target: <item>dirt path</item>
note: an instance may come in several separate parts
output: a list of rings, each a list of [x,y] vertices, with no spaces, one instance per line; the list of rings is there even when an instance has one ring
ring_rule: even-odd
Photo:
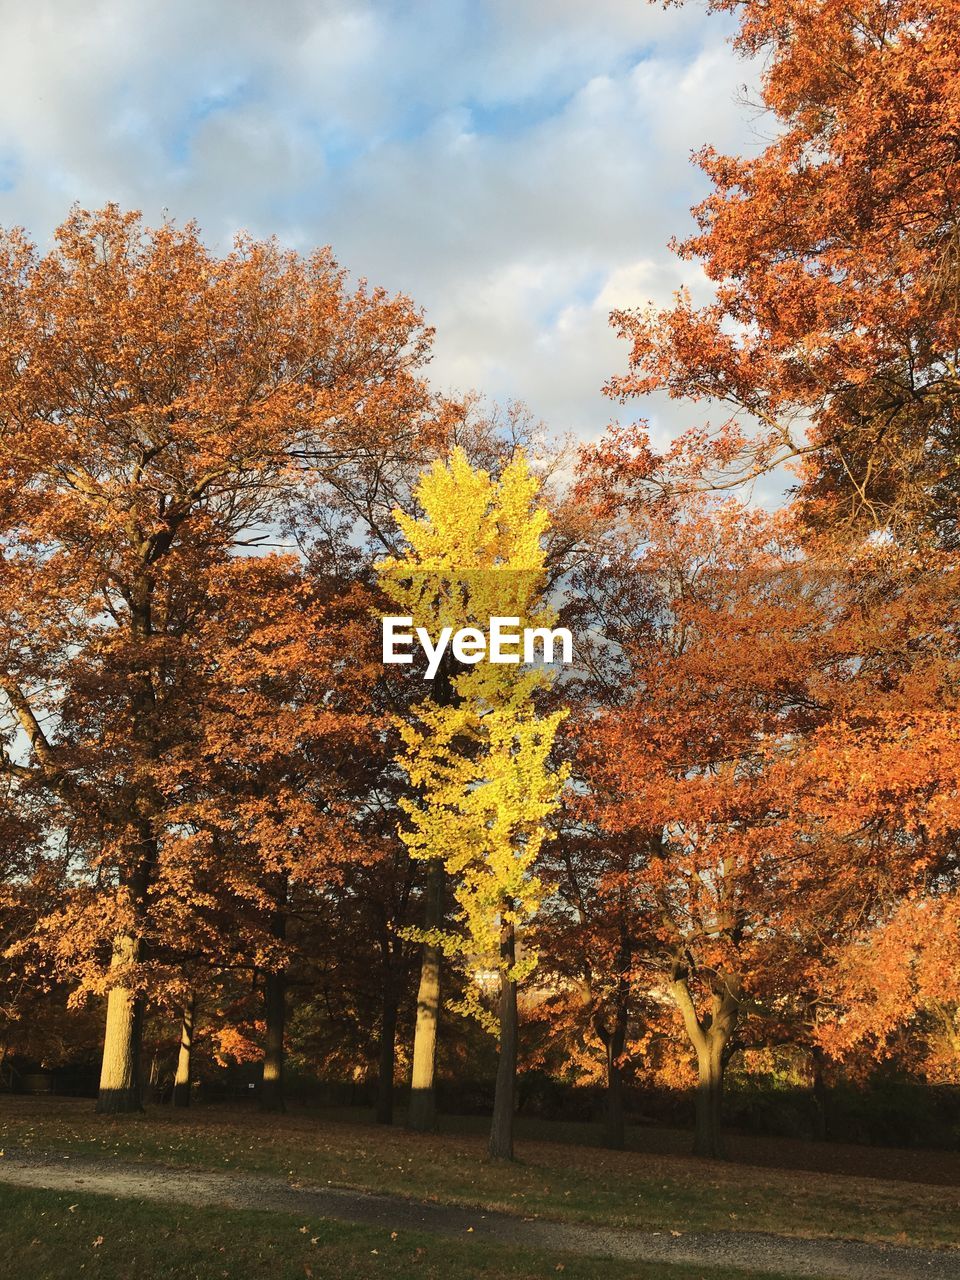
[[[280,1179],[20,1152],[8,1150],[0,1160],[0,1182],[24,1186],[202,1206],[271,1210],[302,1216],[310,1215],[401,1230],[414,1230],[453,1238],[494,1241],[503,1244],[634,1261],[657,1261],[731,1267],[830,1280],[960,1280],[960,1253],[836,1240],[816,1240],[746,1232],[642,1232],[571,1223],[558,1223],[339,1189],[288,1184]]]

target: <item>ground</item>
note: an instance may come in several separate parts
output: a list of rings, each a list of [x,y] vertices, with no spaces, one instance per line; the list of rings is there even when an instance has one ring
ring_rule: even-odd
[[[142,1117],[98,1118],[87,1101],[0,1099],[0,1232],[0,1257],[19,1257],[18,1280],[53,1280],[82,1273],[104,1277],[345,1276],[389,1275],[514,1277],[548,1275],[731,1279],[751,1275],[846,1277],[960,1277],[960,1154],[883,1151],[741,1138],[732,1145],[743,1163],[706,1162],[673,1153],[689,1136],[641,1129],[631,1136],[646,1151],[608,1152],[584,1145],[596,1135],[586,1126],[521,1126],[517,1165],[487,1162],[478,1126],[460,1120],[457,1132],[424,1137],[319,1112],[264,1118],[256,1112],[207,1108],[185,1114],[157,1108]]]
[[[477,1243],[463,1244],[416,1233],[381,1230],[318,1219],[301,1220],[282,1213],[191,1209],[85,1195],[67,1195],[0,1187],[0,1241],[5,1259],[16,1259],[16,1280],[77,1280],[78,1275],[107,1280],[253,1280],[257,1277],[282,1280],[305,1277],[369,1280],[376,1276],[391,1280],[518,1280],[562,1274],[565,1280],[650,1280],[744,1280],[742,1270],[636,1264],[612,1269],[609,1261]],[[763,1273],[749,1273],[752,1280],[762,1280]]]

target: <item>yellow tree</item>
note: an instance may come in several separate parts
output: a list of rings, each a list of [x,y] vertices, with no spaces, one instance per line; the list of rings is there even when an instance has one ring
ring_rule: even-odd
[[[425,947],[452,957],[476,978],[490,971],[499,978],[499,1010],[495,1018],[484,1005],[476,982],[457,1010],[473,1014],[499,1036],[500,1051],[489,1153],[496,1158],[511,1159],[517,1052],[517,984],[535,968],[536,954],[517,946],[517,932],[535,914],[545,890],[534,872],[548,816],[557,804],[564,774],[551,766],[550,757],[562,710],[544,714],[539,705],[551,678],[546,666],[525,661],[532,655],[519,636],[539,637],[550,660],[553,615],[544,602],[546,510],[537,504],[538,483],[519,454],[496,481],[487,471],[473,469],[462,450],[455,450],[448,463],[437,462],[422,479],[415,494],[423,513],[420,518],[395,513],[407,546],[403,555],[380,563],[381,580],[412,626],[421,628],[435,644],[453,636],[452,658],[446,659],[439,696],[429,695],[415,706],[413,718],[401,726],[401,763],[417,794],[403,805],[410,824],[402,835],[413,857],[428,860],[451,877],[457,909],[455,930],[442,929],[440,920],[421,935]],[[435,1046],[436,1009],[429,1053]],[[421,999],[418,1022],[427,1020]]]

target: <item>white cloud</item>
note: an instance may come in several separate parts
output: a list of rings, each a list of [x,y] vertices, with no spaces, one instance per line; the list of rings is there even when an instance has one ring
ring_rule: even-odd
[[[74,200],[93,206],[110,199],[143,208],[147,216],[197,217],[210,239],[223,244],[237,228],[277,234],[302,248],[329,241],[346,267],[421,301],[438,330],[434,376],[441,386],[475,386],[499,397],[520,397],[556,428],[594,435],[617,410],[599,390],[626,358],[605,321],[609,308],[666,299],[683,282],[702,289],[702,277],[667,251],[668,237],[691,227],[687,210],[704,188],[688,156],[706,141],[733,151],[752,145],[752,121],[735,99],[750,71],[725,45],[726,23],[689,7],[667,10],[635,0],[413,0],[409,3],[289,0],[268,7],[257,0],[143,0],[133,7],[125,0],[36,0],[31,6],[0,0],[0,172],[13,180],[0,194],[0,223],[23,223],[43,241]],[[660,430],[674,430],[678,411],[639,405],[636,412],[655,410]]]

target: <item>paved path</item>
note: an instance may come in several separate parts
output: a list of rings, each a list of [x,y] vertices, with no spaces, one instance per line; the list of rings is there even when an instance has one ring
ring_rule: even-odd
[[[57,1190],[207,1206],[269,1210],[432,1234],[590,1256],[635,1261],[656,1261],[730,1267],[825,1280],[960,1280],[960,1250],[941,1251],[840,1240],[817,1240],[747,1232],[668,1232],[634,1231],[580,1224],[555,1222],[339,1189],[289,1184],[277,1178],[95,1160],[8,1150],[0,1160],[0,1182]]]

